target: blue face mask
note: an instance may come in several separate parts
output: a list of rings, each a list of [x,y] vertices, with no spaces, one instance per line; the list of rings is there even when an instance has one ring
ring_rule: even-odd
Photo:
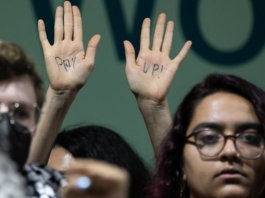
[[[19,170],[21,170],[26,162],[29,152],[31,140],[31,135],[27,128],[16,122],[14,124],[13,122],[8,114],[9,113],[3,113],[1,114],[0,115],[0,149],[1,149],[8,154],[13,161],[17,164]]]

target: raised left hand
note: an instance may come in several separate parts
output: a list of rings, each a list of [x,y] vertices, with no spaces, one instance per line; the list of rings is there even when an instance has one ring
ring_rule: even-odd
[[[63,8],[59,6],[56,11],[55,20],[54,44],[50,45],[46,35],[45,26],[43,20],[39,20],[38,24],[39,36],[42,46],[44,54],[47,71],[50,82],[50,87],[55,91],[74,90],[78,90],[85,85],[94,67],[95,61],[95,56],[98,44],[99,44],[100,36],[96,35],[91,38],[88,44],[87,51],[84,51],[82,30],[82,20],[81,15],[79,10],[77,6],[72,6],[70,2],[66,1]]]

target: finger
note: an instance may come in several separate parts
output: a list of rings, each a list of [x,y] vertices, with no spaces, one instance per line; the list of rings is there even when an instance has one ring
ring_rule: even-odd
[[[43,48],[44,49],[49,46],[50,46],[49,42],[47,38],[45,27],[44,21],[40,19],[38,22],[38,27],[39,37],[41,44]]]
[[[168,55],[169,56],[171,48],[173,35],[174,26],[174,22],[173,21],[169,21],[167,24],[166,30],[165,37],[163,41],[162,50],[162,52]]]
[[[96,160],[88,159],[90,160],[84,159],[86,160],[75,160],[71,163],[69,167],[67,167],[68,176],[67,178],[70,184],[72,183],[69,180],[75,179],[76,181],[76,176],[81,175],[79,176],[84,176],[90,179],[91,181],[90,186],[88,190],[97,189],[105,190],[110,189],[114,189],[117,184],[122,184],[127,183],[128,179],[128,172],[124,169],[115,165],[100,161]]]
[[[99,35],[94,35],[90,40],[88,43],[86,54],[86,55],[85,59],[89,60],[93,60],[93,62],[94,62],[97,49],[101,36]]]
[[[126,58],[126,67],[129,68],[133,67],[135,64],[135,50],[132,44],[128,41],[124,41],[125,54]]]
[[[67,185],[63,190],[64,197],[71,198],[82,197],[86,197],[88,193],[88,189],[90,188],[91,181],[88,177],[80,175],[81,174],[71,174],[67,179]],[[84,180],[84,178],[86,178],[89,180]],[[90,181],[90,185],[89,183]]]
[[[74,6],[72,7],[74,19],[74,40],[78,40],[83,41],[83,36],[82,21],[81,14],[78,7],[76,6]]]
[[[88,173],[89,176],[91,176],[97,172],[101,174],[105,171],[108,172],[107,169],[110,169],[118,171],[125,170],[123,169],[118,167],[118,166],[104,162],[98,160],[90,159],[77,159],[71,162],[69,167],[67,167],[67,171],[69,174],[76,173]],[[113,174],[114,174],[113,171],[108,173]],[[99,170],[100,171],[95,171],[95,170]]]
[[[154,35],[153,42],[152,50],[156,50],[160,51],[163,38],[164,28],[166,17],[167,16],[163,13],[161,13],[158,18],[157,21]]]
[[[65,1],[64,4],[64,39],[68,40],[72,40],[73,32],[73,16],[71,3],[69,1]]]
[[[151,19],[148,18],[144,19],[142,26],[141,33],[140,45],[140,49],[149,49],[150,43],[150,20]]]
[[[178,67],[184,59],[188,52],[192,44],[192,43],[191,41],[187,41],[184,45],[179,53],[173,60],[177,66]]]
[[[63,27],[63,8],[60,6],[58,6],[56,10],[55,18],[54,33],[54,42],[57,42],[63,40],[63,30],[64,32]]]

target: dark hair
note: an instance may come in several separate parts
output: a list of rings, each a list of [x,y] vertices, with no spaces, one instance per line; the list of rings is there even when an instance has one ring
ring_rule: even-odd
[[[19,77],[24,75],[28,75],[34,87],[36,97],[38,106],[42,107],[44,101],[45,95],[45,93],[43,87],[43,82],[41,77],[37,71],[36,65],[35,64],[21,47],[13,43],[10,43],[4,42],[0,40],[0,81],[8,80],[15,77]]]
[[[186,96],[178,108],[175,115],[172,128],[167,135],[162,144],[161,151],[158,160],[157,171],[154,177],[153,181],[151,181],[147,188],[147,197],[154,198],[176,198],[180,196],[180,191],[183,184],[182,178],[183,176],[183,148],[184,150],[186,132],[192,118],[195,108],[200,101],[207,96],[217,92],[225,92],[237,94],[248,100],[253,106],[264,131],[265,127],[265,92],[256,86],[238,77],[232,75],[218,74],[211,74],[205,78],[202,82],[196,85]],[[186,185],[183,195],[189,198],[189,190]]]
[[[91,158],[99,160],[102,160],[126,169],[130,175],[130,198],[137,198],[142,196],[143,189],[145,186],[149,178],[149,173],[143,163],[139,157],[122,137],[113,131],[104,127],[96,126],[83,126],[70,130],[65,130],[59,133],[55,141],[54,147],[58,146],[62,147],[68,151],[76,158]]]

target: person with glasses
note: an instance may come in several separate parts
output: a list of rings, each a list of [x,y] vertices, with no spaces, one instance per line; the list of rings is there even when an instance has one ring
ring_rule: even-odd
[[[256,86],[236,76],[223,74],[210,74],[202,82],[194,86],[184,99],[176,111],[171,128],[162,143],[157,160],[157,170],[151,183],[147,188],[147,198],[166,197],[204,198],[211,197],[218,197],[223,198],[227,197],[254,198],[264,197],[265,177],[265,171],[264,167],[265,163],[264,145],[265,129],[265,92]]]
[[[210,74],[200,83],[194,86],[180,104],[172,121],[166,96],[172,84],[175,75],[180,64],[186,55],[191,45],[190,40],[186,43],[180,52],[173,60],[169,59],[169,54],[171,46],[174,26],[173,22],[168,21],[164,37],[165,15],[160,13],[155,30],[152,49],[150,49],[150,19],[145,19],[142,26],[140,46],[140,52],[135,60],[135,49],[130,42],[125,41],[126,67],[126,73],[129,85],[136,98],[138,105],[146,124],[155,153],[157,161],[157,168],[154,176],[146,188],[146,198],[257,198],[265,197],[265,159],[264,148],[265,126],[265,92],[258,87],[236,76],[224,74]]]
[[[55,171],[47,167],[34,164],[28,164],[26,163],[32,138],[36,132],[36,129],[41,111],[40,110],[44,102],[44,95],[43,82],[37,71],[37,67],[22,48],[16,44],[0,41],[0,152],[9,157],[12,161],[6,161],[6,165],[8,162],[11,170],[14,166],[15,167],[13,179],[15,180],[15,173],[19,179],[21,175],[23,179],[22,187],[28,198],[29,197],[39,197],[43,194],[47,194],[43,189],[44,187],[49,188],[51,192],[57,188],[62,180],[62,177]],[[7,195],[5,189],[9,189],[9,182],[7,180],[0,190],[1,195]],[[17,189],[18,194],[21,189]],[[3,156],[3,162],[6,160]],[[3,177],[9,173],[7,172]],[[38,182],[39,187],[36,186]],[[10,171],[7,169],[4,171]],[[22,193],[20,196],[23,197]]]
[[[13,159],[18,162],[21,168],[26,161],[28,154],[31,139],[34,135],[36,131],[36,128],[40,114],[40,109],[44,102],[44,95],[43,82],[37,70],[37,67],[22,48],[16,44],[0,41],[0,122],[0,139],[3,149],[7,149],[11,146],[3,146],[7,143],[3,143],[6,139],[11,142],[19,139],[21,142],[15,146],[13,145],[14,150],[9,150]],[[7,131],[6,124],[10,125]],[[16,132],[13,130],[19,130]],[[16,153],[18,150],[20,153]]]
[[[60,5],[57,9],[55,24],[55,42],[53,46],[50,45],[46,36],[44,24],[42,20],[38,22],[40,39],[44,50],[46,65],[50,83],[44,102],[44,93],[42,80],[37,72],[37,67],[22,48],[15,44],[0,41],[0,149],[4,150],[13,160],[26,181],[27,195],[34,197],[56,197],[56,190],[59,186],[63,178],[58,172],[44,165],[37,164],[44,164],[39,158],[45,154],[45,148],[51,148],[53,143],[47,136],[55,131],[55,138],[64,118],[64,112],[67,111],[79,90],[85,84],[93,69],[96,49],[100,39],[99,35],[94,36],[90,41],[86,52],[85,52],[82,39],[81,17],[79,9],[75,6],[73,6],[67,0],[64,4],[64,10]],[[67,64],[69,59],[72,64]],[[64,26],[63,21],[68,24]]]

